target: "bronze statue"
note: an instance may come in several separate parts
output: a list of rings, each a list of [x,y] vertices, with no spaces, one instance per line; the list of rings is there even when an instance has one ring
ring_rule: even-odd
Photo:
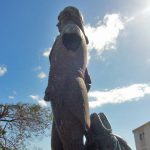
[[[90,126],[89,106],[88,103],[87,91],[89,90],[91,82],[90,77],[87,70],[87,49],[88,39],[84,33],[83,22],[83,18],[81,14],[77,8],[69,6],[65,8],[58,17],[59,21],[57,25],[60,33],[57,37],[51,51],[49,58],[51,66],[50,69],[48,85],[46,89],[44,99],[47,101],[51,101],[52,109],[54,117],[53,125],[52,130],[52,150],[62,150],[60,149],[69,150],[83,150],[84,148],[83,139],[83,135],[86,134]]]
[[[98,113],[100,114],[92,113],[90,117],[91,121],[91,125],[89,130],[88,133],[89,138],[88,136],[86,143],[86,150],[131,150],[131,149],[128,145],[125,140],[124,140],[120,137],[112,133],[112,129],[110,124],[107,118],[103,113]]]
[[[97,114],[95,113],[89,116],[89,109],[87,92],[90,90],[91,80],[87,68],[87,49],[88,39],[85,34],[83,24],[83,18],[81,14],[77,8],[70,6],[64,9],[58,16],[58,21],[59,21],[57,25],[60,33],[57,37],[52,48],[51,52],[49,56],[50,66],[48,85],[46,89],[44,97],[45,101],[51,101],[51,103],[53,114],[52,137],[51,142],[52,150],[132,150],[123,139],[118,136],[113,134],[111,127],[106,117],[103,113]],[[84,146],[83,138],[84,134],[86,138],[86,143]]]

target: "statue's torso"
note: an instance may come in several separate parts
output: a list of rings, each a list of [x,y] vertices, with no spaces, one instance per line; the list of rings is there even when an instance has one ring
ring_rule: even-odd
[[[73,24],[70,24],[65,27],[63,31],[60,35],[56,40],[51,53],[50,58],[51,67],[50,70],[50,89],[52,89],[51,94],[52,92],[52,104],[53,112],[55,115],[55,117],[59,117],[59,112],[62,108],[62,106],[59,107],[61,107],[60,109],[56,109],[55,105],[59,106],[62,100],[65,109],[74,114],[82,123],[84,129],[87,123],[89,127],[89,110],[88,105],[87,90],[84,81],[84,74],[86,69],[87,61],[87,50],[86,41],[84,36],[82,32],[78,26]]]
[[[57,79],[57,78],[62,80],[66,78],[74,78],[79,76],[83,77],[82,76],[85,72],[86,67],[87,63],[87,48],[85,38],[82,32],[78,26],[74,24],[69,24],[65,26],[63,31],[62,32],[58,37],[53,48],[50,60],[51,64],[51,77]]]

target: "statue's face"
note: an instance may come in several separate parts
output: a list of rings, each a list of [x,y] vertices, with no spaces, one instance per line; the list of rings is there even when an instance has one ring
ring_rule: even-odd
[[[57,25],[56,25],[58,28],[59,32],[62,32],[63,27],[68,23],[76,23],[72,20],[68,20],[60,19]]]
[[[63,28],[63,26],[64,26],[62,21],[60,19],[56,26],[58,27],[59,32],[61,32]]]

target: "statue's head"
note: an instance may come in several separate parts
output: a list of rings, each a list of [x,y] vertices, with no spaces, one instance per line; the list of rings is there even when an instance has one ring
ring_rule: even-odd
[[[60,12],[60,13],[58,17],[58,21],[59,21],[57,25],[60,32],[61,32],[61,31],[64,26],[65,25],[70,22],[77,24],[82,30],[83,26],[83,17],[77,8],[76,8],[72,6],[67,6],[69,7],[64,8],[64,10]]]
[[[83,22],[83,17],[79,10],[75,7],[71,6],[67,6],[69,7],[63,8],[65,9],[61,11],[58,17],[58,22],[57,26],[59,30],[59,32],[61,32],[64,26],[69,23],[73,23],[79,26],[79,27],[82,31],[84,34],[85,35],[84,31]],[[88,40],[86,36],[85,37],[88,44]]]

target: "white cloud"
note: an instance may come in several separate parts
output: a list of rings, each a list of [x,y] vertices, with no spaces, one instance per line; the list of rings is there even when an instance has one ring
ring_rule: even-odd
[[[30,98],[34,100],[39,100],[39,96],[37,95],[29,95]]]
[[[134,84],[127,87],[117,88],[107,91],[109,90],[105,91],[97,91],[89,92],[89,99],[91,99],[89,103],[90,107],[93,108],[98,107],[104,104],[110,103],[114,104],[112,103],[121,103],[129,101],[134,101],[138,100],[146,95],[150,94],[150,85],[148,84]]]
[[[15,99],[15,98],[17,94],[18,93],[14,90],[13,89],[12,94],[11,93],[8,97],[8,99],[12,99],[10,100],[14,99]]]
[[[89,39],[89,46],[88,44],[89,51],[94,50],[96,50],[97,53],[100,54],[105,50],[111,49],[115,49],[118,36],[119,36],[121,29],[122,31],[125,27],[125,21],[122,20],[119,14],[106,14],[104,17],[103,21],[99,20],[96,26],[94,27],[90,25],[89,24],[85,26],[85,32]],[[88,54],[90,55],[90,53]],[[90,56],[88,57],[90,58]],[[127,18],[126,19],[127,21]],[[128,19],[129,21],[129,18]]]
[[[135,17],[131,16],[133,17],[125,17],[125,22],[127,23],[132,21],[135,20]]]
[[[7,72],[7,68],[3,66],[0,66],[0,76],[2,76]]]
[[[40,66],[36,66],[38,67],[33,68],[33,71],[41,70],[43,68]]]
[[[16,97],[12,96],[8,96],[9,99],[14,99]]]
[[[43,53],[44,58],[45,57],[49,57],[49,56],[51,49],[52,48],[50,48],[46,49]]]
[[[36,100],[40,106],[44,107],[48,105],[47,104],[44,100],[39,97],[39,95],[29,95],[29,96],[32,100]]]
[[[47,103],[42,99],[38,101],[39,105],[44,106],[42,107],[47,106]]]
[[[38,74],[38,78],[43,79],[47,77],[47,75],[43,72],[42,72]]]

